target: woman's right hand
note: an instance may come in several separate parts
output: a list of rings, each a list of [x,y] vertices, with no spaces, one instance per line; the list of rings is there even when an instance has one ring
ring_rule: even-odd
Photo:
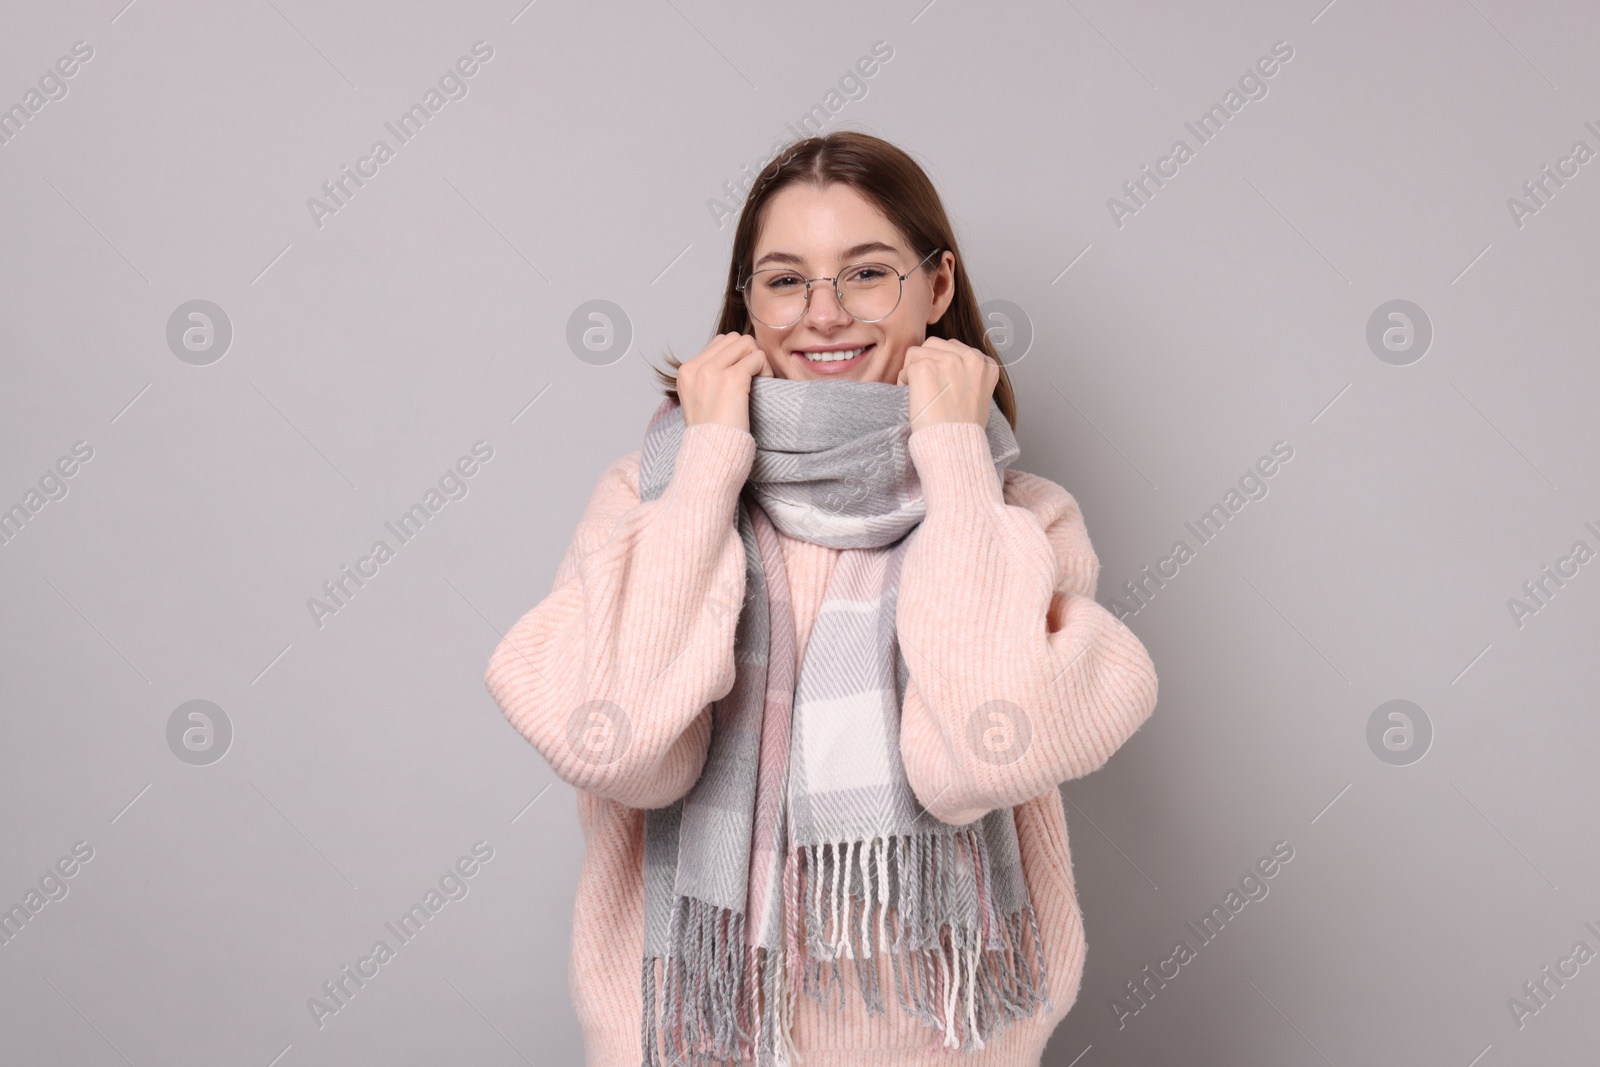
[[[717,335],[705,349],[678,369],[676,387],[686,426],[707,422],[721,423],[749,432],[749,397],[751,380],[757,376],[773,377],[773,373],[764,353],[749,334],[727,333]]]

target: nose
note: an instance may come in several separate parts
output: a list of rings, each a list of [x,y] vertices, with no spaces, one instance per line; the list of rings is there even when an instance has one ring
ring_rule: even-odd
[[[804,317],[809,324],[820,332],[825,332],[851,321],[851,317],[843,308],[831,283],[812,283],[810,299]]]

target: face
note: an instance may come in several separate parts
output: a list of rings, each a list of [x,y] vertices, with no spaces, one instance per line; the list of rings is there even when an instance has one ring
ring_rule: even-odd
[[[954,253],[945,250],[905,278],[900,302],[888,317],[871,323],[857,321],[843,310],[830,283],[814,282],[805,314],[795,324],[780,330],[752,321],[753,335],[776,376],[791,379],[844,379],[895,384],[907,350],[925,340],[927,326],[940,320],[953,298]],[[790,185],[767,201],[751,270],[785,267],[805,278],[832,277],[849,264],[871,261],[885,264],[904,274],[932,249],[914,249],[885,216],[851,186],[836,183],[820,189],[810,184]],[[804,354],[821,350],[845,351],[860,348],[865,351],[844,361],[814,362]]]

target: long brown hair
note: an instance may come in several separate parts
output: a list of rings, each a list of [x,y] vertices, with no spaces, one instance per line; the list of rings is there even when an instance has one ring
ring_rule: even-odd
[[[842,130],[793,142],[770,161],[754,181],[736,225],[725,293],[716,334],[754,332],[738,284],[749,271],[765,204],[781,189],[801,182],[823,187],[836,183],[850,186],[881,211],[915,249],[946,249],[954,254],[954,295],[942,318],[927,327],[927,335],[961,342],[990,356],[1001,366],[993,397],[1014,430],[1017,422],[1014,397],[1007,373],[986,331],[955,235],[933,183],[912,156],[887,141],[864,132]],[[666,395],[677,401],[675,372],[683,363],[669,352],[666,359],[673,373],[652,367]],[[937,258],[919,268],[931,274],[937,269]]]

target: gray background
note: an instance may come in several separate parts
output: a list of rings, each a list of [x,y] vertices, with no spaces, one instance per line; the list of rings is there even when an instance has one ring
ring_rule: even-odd
[[[645,359],[694,355],[710,336],[731,233],[706,207],[881,39],[894,55],[825,126],[869,129],[917,155],[953,212],[980,298],[1023,308],[1034,340],[1015,365],[1022,461],[1075,493],[1102,563],[1101,602],[1153,563],[1279,439],[1294,457],[1129,623],[1152,653],[1162,684],[1155,716],[1103,770],[1064,789],[1090,952],[1079,1001],[1050,1043],[1048,1064],[1592,1064],[1596,1056],[1600,963],[1589,964],[1519,1029],[1506,1002],[1600,923],[1595,834],[1600,563],[1590,562],[1519,628],[1506,601],[1600,525],[1595,410],[1597,160],[1518,228],[1505,201],[1600,123],[1600,13],[1580,2],[991,4],[706,3],[211,4],[10,3],[0,44],[0,104],[10,106],[80,38],[95,54],[0,153],[1,505],[10,508],[80,439],[95,453],[0,553],[4,601],[0,904],[17,902],[81,839],[95,854],[0,954],[0,1015],[8,1062],[98,1064],[577,1063],[582,1046],[566,988],[569,917],[582,846],[572,793],[503,719],[481,682],[498,635],[543,597],[595,479],[638,441],[658,398]],[[319,630],[305,604],[481,438],[495,451],[456,499]],[[306,1004],[479,839],[495,854],[428,927],[319,1030]],[[319,229],[305,204],[480,39],[495,53],[418,136]],[[1269,888],[1121,1029],[1109,1004],[1281,840],[1296,850]],[[1295,56],[1147,205],[1118,228],[1106,204],[1281,39]],[[219,304],[235,333],[222,359],[195,367],[168,348],[168,317],[195,298]],[[1368,317],[1393,298],[1416,302],[1435,331],[1423,358],[1392,366],[1366,343]],[[222,760],[194,767],[167,744],[174,709],[199,698],[222,707],[235,733]],[[1415,701],[1434,732],[1423,760],[1392,766],[1366,740],[1370,716],[1389,699]],[[628,350],[580,360],[565,339],[573,310],[593,298],[616,302],[634,331]]]

